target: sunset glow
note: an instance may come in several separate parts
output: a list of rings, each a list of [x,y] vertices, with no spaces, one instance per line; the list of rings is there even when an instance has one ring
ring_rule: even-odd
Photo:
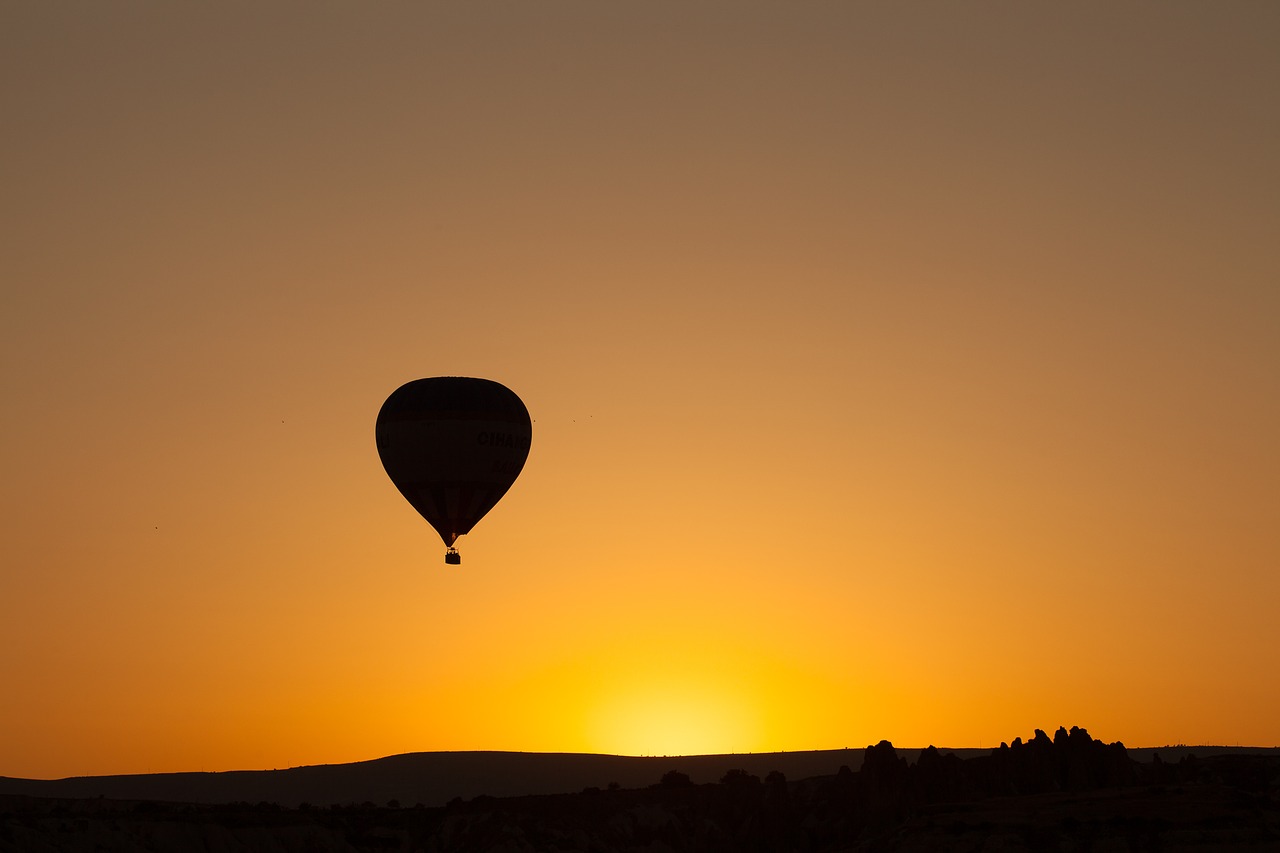
[[[384,7],[323,1],[304,4],[6,3],[0,11],[2,469],[0,513],[0,775],[29,777],[286,767],[430,750],[502,750],[664,755],[858,747],[877,742],[978,748],[1066,724],[1125,744],[1280,743],[1280,105],[1280,4],[705,4],[479,3]],[[386,396],[409,379],[454,375],[494,378],[519,394],[533,419],[530,457],[514,487],[460,544],[462,566],[444,566],[442,542],[388,481],[374,445],[374,421]]]
[[[596,713],[599,731],[594,740],[600,745],[590,751],[640,755],[671,755],[727,753],[741,750],[743,746],[759,742],[759,724],[754,720],[750,707],[739,697],[714,687],[674,679],[663,683],[639,683],[605,701]]]

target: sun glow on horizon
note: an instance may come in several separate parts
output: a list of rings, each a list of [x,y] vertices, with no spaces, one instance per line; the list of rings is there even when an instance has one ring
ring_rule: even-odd
[[[626,684],[603,699],[593,715],[590,746],[593,751],[621,755],[701,755],[743,752],[760,740],[761,732],[760,714],[751,702],[722,685],[677,678]]]

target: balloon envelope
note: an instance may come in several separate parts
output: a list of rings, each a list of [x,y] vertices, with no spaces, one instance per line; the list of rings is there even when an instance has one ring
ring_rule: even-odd
[[[530,448],[531,422],[527,409],[517,395],[499,383],[485,379],[458,377],[438,377],[415,380],[400,387],[385,400],[376,422],[376,442],[381,461],[391,480],[412,506],[431,524],[448,547],[469,531],[506,493],[524,466]]]

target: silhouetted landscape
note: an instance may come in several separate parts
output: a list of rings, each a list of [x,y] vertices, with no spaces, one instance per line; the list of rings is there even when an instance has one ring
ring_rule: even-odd
[[[1073,727],[984,750],[896,749],[886,741],[861,749],[787,753],[641,758],[595,755],[479,752],[412,754],[353,764],[225,773],[193,773],[41,780],[0,778],[0,851],[312,851],[897,851],[1066,850],[1147,851],[1280,850],[1280,750],[1231,747],[1172,747],[1133,750],[1092,738],[1084,728]]]

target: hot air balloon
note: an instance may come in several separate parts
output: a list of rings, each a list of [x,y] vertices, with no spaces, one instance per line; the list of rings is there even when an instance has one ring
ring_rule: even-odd
[[[436,377],[416,380],[401,386],[386,399],[378,415],[375,430],[378,453],[389,477],[408,502],[437,531],[447,548],[445,563],[458,565],[461,561],[454,542],[469,531],[508,491],[528,459],[531,437],[531,421],[527,409],[516,394],[498,382],[485,379],[460,377]]]

